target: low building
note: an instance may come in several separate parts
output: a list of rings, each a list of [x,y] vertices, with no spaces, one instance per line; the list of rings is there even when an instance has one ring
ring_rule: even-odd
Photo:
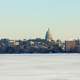
[[[65,41],[65,51],[68,52],[75,52],[75,49],[77,45],[76,46],[76,41],[75,40],[73,41]]]
[[[80,40],[75,40],[71,41],[65,41],[65,51],[68,52],[80,52]]]
[[[80,40],[76,40],[76,52],[79,53],[80,53]]]

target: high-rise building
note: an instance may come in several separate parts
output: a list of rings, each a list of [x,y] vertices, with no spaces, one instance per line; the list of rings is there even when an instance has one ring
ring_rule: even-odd
[[[49,27],[48,29],[45,36],[45,40],[48,41],[52,41],[53,40],[52,36],[50,32],[50,31]]]

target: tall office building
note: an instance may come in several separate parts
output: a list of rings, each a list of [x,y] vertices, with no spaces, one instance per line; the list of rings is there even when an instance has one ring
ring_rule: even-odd
[[[45,40],[48,41],[52,41],[53,40],[52,36],[50,32],[50,31],[49,27],[48,29],[45,36]]]

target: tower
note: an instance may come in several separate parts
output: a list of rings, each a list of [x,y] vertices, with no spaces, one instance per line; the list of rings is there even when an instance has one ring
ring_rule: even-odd
[[[52,36],[50,32],[50,31],[49,27],[48,29],[45,36],[45,40],[48,41],[52,41],[53,40]]]

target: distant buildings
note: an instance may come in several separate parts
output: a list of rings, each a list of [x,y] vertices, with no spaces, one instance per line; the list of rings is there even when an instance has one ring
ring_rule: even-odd
[[[53,40],[50,30],[51,29],[48,29],[45,36],[45,39],[43,39],[39,38],[26,40],[27,39],[21,40],[14,40],[4,39],[0,39],[0,52],[1,54],[6,53],[16,53],[14,54],[19,53],[80,53],[80,40],[78,39],[79,40],[74,40],[62,42],[62,41],[58,39],[59,40]]]

